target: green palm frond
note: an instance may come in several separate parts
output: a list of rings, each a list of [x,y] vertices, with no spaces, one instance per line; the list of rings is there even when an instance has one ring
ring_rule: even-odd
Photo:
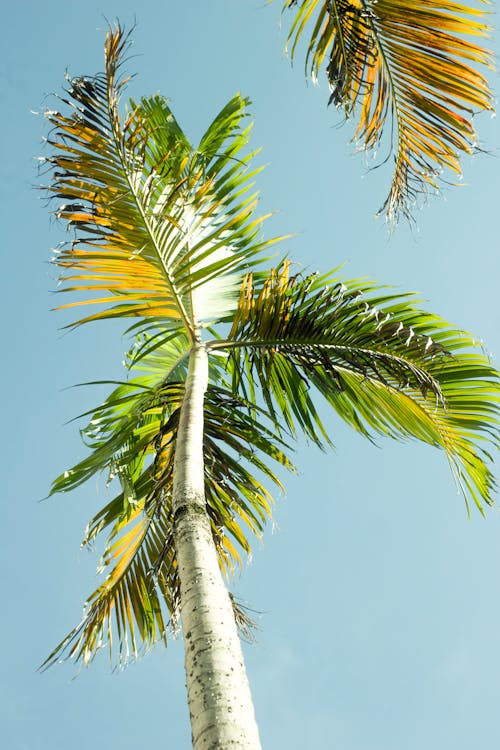
[[[298,427],[319,444],[325,441],[326,433],[316,410],[309,386],[314,386],[349,425],[369,437],[370,430],[397,438],[412,437],[444,449],[467,502],[472,499],[482,511],[483,503],[491,504],[494,484],[485,447],[489,442],[499,447],[500,376],[466,333],[452,329],[441,319],[415,307],[410,296],[391,293],[371,283],[355,280],[341,282],[335,275],[302,277],[289,275],[289,264],[285,263],[260,284],[255,286],[250,274],[243,283],[239,307],[227,342],[214,342],[213,347],[225,347],[230,353],[228,367],[232,371],[234,387],[255,401],[256,393],[248,389],[248,383],[258,383],[267,407],[276,420],[282,419],[292,433]]]
[[[126,358],[130,366],[134,366],[134,376],[116,386],[105,401],[98,407],[79,415],[77,419],[91,416],[90,423],[80,432],[84,443],[92,450],[91,454],[76,465],[59,476],[53,483],[50,494],[70,491],[83,484],[91,477],[103,471],[108,471],[110,482],[119,472],[118,465],[124,465],[126,473],[130,473],[132,464],[139,461],[142,466],[155,439],[159,423],[168,418],[172,410],[179,407],[178,401],[173,404],[165,400],[164,391],[169,384],[182,380],[187,370],[186,360],[189,354],[189,338],[181,331],[175,331],[162,337],[152,353],[144,354],[150,347],[143,338],[139,337]],[[85,385],[106,384],[93,382]]]
[[[82,434],[91,451],[90,455],[55,481],[51,493],[70,491],[103,471],[120,482],[121,492],[90,520],[83,542],[84,546],[92,545],[101,534],[108,534],[100,569],[109,575],[86,602],[83,619],[55,649],[41,667],[46,668],[59,659],[72,658],[88,664],[103,645],[112,650],[114,639],[118,642],[118,663],[123,664],[160,640],[166,641],[169,622],[175,629],[178,614],[179,586],[173,531],[172,497],[174,460],[177,430],[184,385],[174,379],[185,365],[174,358],[180,342],[175,338],[140,360],[140,369],[147,373],[118,385],[102,405],[93,411],[91,421]],[[206,394],[204,446],[206,504],[221,568],[228,575],[242,564],[241,553],[250,554],[249,534],[259,537],[270,514],[273,498],[265,485],[266,481],[282,489],[280,479],[270,465],[270,460],[290,470],[293,466],[284,452],[286,446],[265,423],[266,416],[223,386],[213,383]],[[247,631],[248,619],[234,601],[235,615]],[[223,383],[219,364],[212,365],[213,379]]]
[[[358,123],[354,139],[361,149],[375,150],[386,146],[393,152],[395,164],[390,192],[382,208],[390,221],[397,221],[400,214],[410,217],[419,195],[438,189],[443,171],[448,170],[456,176],[461,176],[460,155],[476,151],[477,137],[471,118],[477,111],[493,109],[493,98],[486,79],[477,69],[481,66],[492,68],[492,53],[468,39],[487,36],[489,32],[484,10],[448,0],[293,0],[284,7],[298,6],[289,34],[292,58],[307,27],[311,28],[306,57],[306,72],[316,78],[324,63],[331,92],[330,99],[349,119],[357,111]],[[387,140],[382,139],[388,125],[390,134]]]
[[[132,316],[184,328],[192,338],[201,321],[223,319],[234,306],[241,280],[241,271],[248,257],[256,258],[268,245],[257,238],[263,217],[255,216],[256,195],[248,193],[256,170],[250,167],[253,153],[245,153],[251,126],[242,127],[248,101],[237,95],[223,108],[196,147],[191,146],[176,121],[165,98],[157,95],[130,102],[122,117],[119,104],[128,79],[121,74],[129,39],[120,27],[108,31],[105,48],[105,73],[96,76],[70,79],[65,98],[60,98],[61,111],[47,111],[46,116],[53,128],[47,140],[53,154],[45,159],[52,178],[46,189],[59,203],[54,215],[65,221],[73,236],[55,254],[54,261],[62,270],[62,290],[77,293],[84,297],[61,307],[99,304],[101,311],[78,320],[76,324],[105,317]]]

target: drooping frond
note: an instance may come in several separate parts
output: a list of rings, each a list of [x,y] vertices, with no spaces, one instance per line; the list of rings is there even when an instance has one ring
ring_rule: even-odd
[[[390,221],[397,221],[400,214],[410,217],[419,195],[438,189],[443,171],[451,171],[456,177],[461,175],[460,157],[464,153],[473,154],[478,139],[471,119],[479,110],[493,110],[493,100],[487,81],[478,69],[481,65],[492,68],[492,54],[469,37],[483,37],[489,33],[484,10],[448,0],[291,0],[284,7],[298,6],[289,35],[292,59],[300,38],[311,28],[306,57],[306,72],[316,78],[324,63],[331,92],[330,100],[349,118],[357,113],[358,123],[354,138],[360,149],[393,151],[394,169],[390,192],[382,208]]]
[[[335,275],[302,277],[289,275],[289,264],[285,263],[262,283],[255,285],[250,274],[243,284],[237,313],[227,341],[213,346],[227,348],[230,353],[228,367],[232,371],[235,390],[248,389],[248,383],[256,382],[270,412],[283,420],[292,432],[298,427],[319,445],[325,440],[326,434],[315,407],[310,385],[314,386],[349,425],[368,436],[371,430],[397,438],[415,438],[444,449],[466,500],[472,499],[482,511],[482,503],[491,504],[494,481],[489,467],[488,444],[499,446],[500,376],[467,333],[451,329],[441,318],[415,308],[410,296],[390,293],[370,283],[357,280],[341,282]]]
[[[191,335],[200,322],[224,319],[233,308],[241,280],[241,268],[249,256],[256,257],[268,243],[259,242],[258,233],[262,219],[255,216],[256,196],[248,193],[255,170],[249,168],[253,153],[243,153],[249,138],[250,126],[241,129],[248,101],[237,95],[223,108],[196,147],[191,146],[171,112],[166,99],[158,95],[131,102],[120,114],[120,100],[128,80],[122,73],[128,42],[127,36],[120,27],[107,31],[105,50],[105,72],[96,76],[70,79],[65,96],[59,99],[61,111],[47,111],[46,116],[53,127],[47,140],[53,154],[43,160],[51,173],[51,183],[45,188],[58,203],[55,215],[66,222],[72,238],[56,252],[54,261],[62,270],[62,291],[77,292],[80,298],[61,307],[99,304],[100,311],[78,320],[76,324],[105,317],[135,316],[173,327],[182,327]]]
[[[104,471],[120,482],[121,492],[90,521],[83,544],[90,545],[104,532],[108,535],[101,566],[108,576],[86,602],[83,619],[55,649],[42,666],[47,666],[62,658],[74,658],[88,664],[100,647],[118,642],[117,662],[123,664],[160,640],[166,640],[168,623],[175,627],[178,615],[179,585],[173,531],[172,497],[174,460],[178,422],[185,385],[175,380],[186,363],[174,360],[179,341],[156,348],[153,354],[141,359],[141,369],[147,373],[119,385],[95,412],[83,436],[92,451],[89,456],[57,479],[52,491],[66,492],[82,484],[93,475]],[[241,563],[241,552],[250,553],[249,533],[259,536],[271,511],[272,498],[264,484],[266,480],[281,488],[279,479],[268,463],[272,460],[289,469],[294,468],[283,451],[285,446],[265,424],[265,417],[221,385],[213,384],[206,394],[204,445],[206,504],[221,567],[228,574]],[[236,614],[247,629],[248,623],[235,602]],[[163,366],[158,367],[163,352]]]
[[[115,638],[118,644],[118,664],[122,665],[161,639],[166,642],[168,626],[176,627],[178,608],[178,594],[179,586],[171,537],[172,520],[167,508],[160,504],[157,509],[146,512],[142,503],[131,499],[130,491],[131,481],[127,491],[118,497],[95,522],[102,522],[108,517],[114,517],[112,536],[119,536],[114,542],[109,542],[102,560],[102,569],[110,571],[106,579],[85,603],[83,619],[58,645],[42,665],[42,670],[61,659],[70,658],[88,665],[100,648],[108,647],[111,655]],[[123,507],[127,505],[134,507],[128,514]]]

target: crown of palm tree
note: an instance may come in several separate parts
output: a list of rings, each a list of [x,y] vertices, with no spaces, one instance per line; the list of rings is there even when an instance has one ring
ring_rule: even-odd
[[[318,394],[352,427],[369,437],[373,432],[398,438],[415,438],[444,450],[467,503],[492,504],[494,484],[487,449],[498,444],[499,375],[467,334],[454,330],[440,318],[417,308],[413,298],[363,280],[341,280],[336,271],[323,275],[290,275],[290,261],[277,262],[275,269],[262,270],[263,255],[272,243],[259,238],[260,219],[254,217],[256,196],[248,197],[252,154],[241,155],[250,128],[241,129],[246,100],[235,96],[216,118],[195,149],[188,142],[163,98],[156,96],[131,103],[122,119],[117,105],[127,79],[118,77],[128,38],[119,27],[107,33],[105,75],[71,81],[63,112],[49,112],[52,180],[48,190],[62,202],[55,211],[75,233],[54,259],[63,271],[63,290],[88,296],[74,304],[99,304],[103,309],[75,323],[107,317],[134,317],[135,342],[128,357],[129,379],[116,385],[103,404],[91,412],[91,421],[82,434],[91,454],[55,481],[51,492],[68,492],[103,470],[120,482],[120,492],[90,521],[83,544],[90,544],[102,531],[108,535],[101,566],[109,575],[88,600],[82,620],[45,661],[47,666],[66,654],[88,663],[101,645],[117,637],[120,662],[166,637],[169,621],[175,628],[179,594],[172,505],[176,437],[190,351],[201,343],[210,355],[209,383],[205,401],[204,455],[206,507],[222,570],[229,574],[251,548],[250,534],[260,536],[273,504],[267,483],[280,488],[279,467],[292,469],[288,445],[299,431],[321,446],[331,442],[317,408]],[[235,611],[244,628],[248,621],[235,603]]]

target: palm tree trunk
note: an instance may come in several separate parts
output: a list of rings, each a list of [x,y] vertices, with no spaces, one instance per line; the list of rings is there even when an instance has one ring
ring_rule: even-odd
[[[261,747],[242,652],[230,599],[222,578],[205,503],[203,453],[203,402],[208,380],[208,358],[203,343],[193,346],[178,430],[174,470],[173,500],[175,541],[181,592],[181,620],[184,639],[186,678],[194,750],[233,749],[257,750]]]

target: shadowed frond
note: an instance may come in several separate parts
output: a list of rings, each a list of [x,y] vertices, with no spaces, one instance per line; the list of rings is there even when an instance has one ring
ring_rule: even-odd
[[[491,458],[484,449],[488,442],[499,447],[500,375],[478,351],[474,341],[467,333],[451,329],[441,318],[415,308],[409,295],[393,294],[364,280],[341,281],[333,275],[289,276],[289,263],[284,263],[262,283],[254,285],[250,274],[242,286],[239,306],[227,343],[213,343],[215,347],[226,347],[230,353],[228,365],[233,374],[233,386],[255,400],[256,394],[247,384],[257,382],[268,409],[277,419],[282,418],[292,432],[298,427],[319,445],[327,439],[308,386],[313,385],[348,424],[368,437],[371,430],[397,438],[413,437],[445,450],[458,483],[467,501],[471,498],[482,511],[482,503],[492,504],[493,478],[488,464]]]
[[[179,341],[156,348],[153,354],[141,359],[141,369],[149,372],[117,387],[103,404],[95,410],[83,435],[92,452],[89,456],[55,481],[52,491],[68,491],[80,485],[92,476],[103,471],[120,482],[121,492],[90,521],[83,544],[92,545],[100,534],[108,533],[100,570],[109,572],[106,579],[86,602],[83,619],[54,650],[41,667],[46,668],[59,659],[70,658],[89,664],[99,648],[107,645],[112,652],[114,639],[118,644],[117,663],[123,664],[160,640],[166,641],[169,622],[175,630],[178,615],[179,585],[173,531],[172,498],[174,459],[178,422],[185,386],[175,380],[184,364],[174,363]],[[272,497],[264,484],[265,479],[281,489],[280,480],[269,465],[269,458],[288,469],[294,469],[283,450],[287,446],[264,425],[265,416],[220,385],[212,385],[206,395],[204,446],[206,503],[221,567],[227,575],[242,563],[241,553],[250,553],[249,533],[259,537],[271,512]],[[233,601],[236,618],[248,633],[249,620]],[[163,353],[163,368],[159,365]]]
[[[397,221],[400,214],[410,218],[419,196],[439,187],[443,171],[450,171],[457,177],[461,175],[460,155],[473,153],[478,144],[472,119],[479,110],[493,110],[493,99],[487,81],[477,68],[481,66],[492,68],[492,54],[468,38],[486,36],[489,32],[484,10],[448,0],[291,0],[284,7],[298,6],[288,37],[293,59],[299,39],[311,28],[306,57],[306,71],[315,79],[324,63],[331,92],[330,99],[349,119],[357,111],[358,123],[354,139],[361,150],[387,148],[393,151],[395,164],[390,192],[382,208],[390,221]]]
[[[82,298],[61,307],[99,304],[101,311],[80,319],[74,325],[102,318],[132,316],[184,328],[192,338],[200,322],[224,319],[234,307],[242,276],[241,270],[250,255],[254,260],[271,242],[261,243],[257,235],[263,218],[255,216],[256,194],[248,194],[255,171],[249,168],[253,153],[242,153],[248,143],[250,127],[241,128],[248,101],[237,95],[225,106],[208,129],[197,148],[190,145],[169,108],[166,99],[158,95],[131,102],[120,115],[120,100],[128,80],[122,73],[129,37],[118,27],[107,32],[105,51],[105,73],[95,76],[70,79],[66,95],[59,99],[62,111],[47,111],[46,116],[53,127],[47,140],[53,154],[43,160],[51,172],[51,183],[45,188],[59,203],[54,215],[66,222],[73,237],[57,251],[53,260],[62,270],[62,290],[78,293]]]

